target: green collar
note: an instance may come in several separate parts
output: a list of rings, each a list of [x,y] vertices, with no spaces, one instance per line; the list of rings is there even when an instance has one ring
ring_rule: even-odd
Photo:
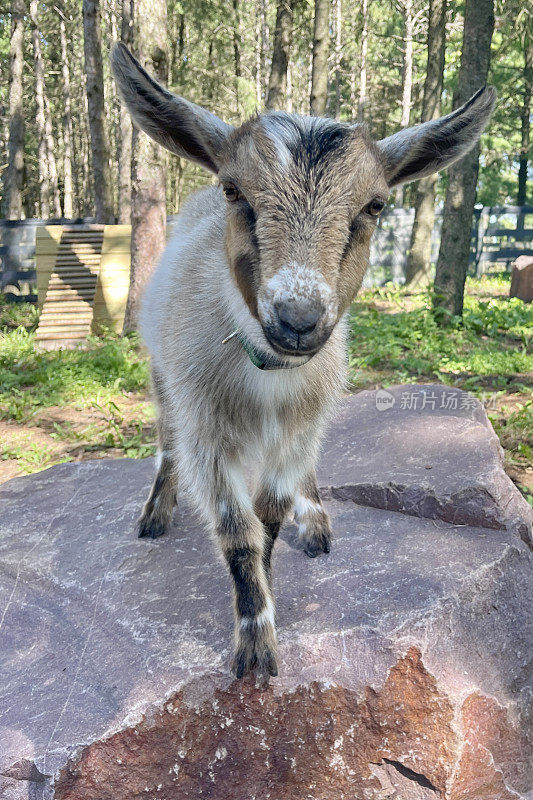
[[[247,338],[240,330],[236,330],[222,341],[225,343],[235,337],[237,338],[253,365],[261,370],[269,370],[292,369],[301,366],[309,361],[312,356],[308,356],[305,361],[295,364],[277,357],[268,353],[258,350]]]

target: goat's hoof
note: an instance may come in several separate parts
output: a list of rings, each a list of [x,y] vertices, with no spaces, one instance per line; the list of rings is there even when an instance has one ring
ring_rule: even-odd
[[[155,539],[165,534],[167,529],[163,522],[152,517],[146,516],[140,518],[137,523],[138,538],[148,538]]]
[[[306,534],[303,538],[303,549],[307,556],[314,558],[323,553],[329,553],[331,548],[331,531],[324,529],[310,534]]]
[[[278,673],[276,654],[275,632],[271,626],[264,626],[258,627],[253,624],[250,628],[240,631],[231,667],[232,671],[239,680],[253,670],[262,675],[276,677]]]

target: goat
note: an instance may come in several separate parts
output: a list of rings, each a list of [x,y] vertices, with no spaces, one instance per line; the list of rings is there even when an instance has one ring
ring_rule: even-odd
[[[369,258],[369,242],[391,187],[436,172],[463,156],[477,141],[492,112],[496,96],[494,88],[483,88],[455,112],[374,142],[365,126],[281,112],[259,113],[236,129],[205,109],[171,93],[154,81],[121,43],[113,49],[112,64],[117,86],[135,124],[168,150],[202,165],[218,177],[218,185],[201,190],[189,199],[178,218],[176,230],[144,294],[139,327],[151,355],[153,385],[158,408],[159,461],[156,478],[138,524],[140,537],[158,537],[168,529],[178,489],[185,492],[219,542],[234,583],[235,647],[232,669],[238,678],[255,669],[266,675],[277,675],[276,639],[270,556],[282,522],[293,507],[303,549],[311,557],[330,552],[331,524],[319,497],[315,469],[321,437],[346,384],[346,313],[362,282]]]

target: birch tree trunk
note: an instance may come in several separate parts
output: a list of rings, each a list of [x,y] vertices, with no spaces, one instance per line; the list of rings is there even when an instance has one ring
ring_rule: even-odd
[[[114,222],[111,176],[109,161],[109,146],[105,128],[104,97],[103,88],[104,84],[102,62],[100,8],[99,0],[83,0],[84,50],[85,57],[86,89],[87,94],[94,188],[95,216],[97,222],[106,223]]]
[[[329,22],[330,0],[315,0],[313,49],[310,106],[310,113],[315,116],[323,116],[326,110],[328,87],[328,64],[329,42]]]
[[[441,241],[435,276],[433,305],[435,317],[439,324],[448,324],[453,315],[461,316],[463,310],[464,288],[467,273],[471,240],[471,230],[478,174],[480,147],[478,143],[465,157],[451,166],[448,171],[448,185],[444,209]],[[490,51],[494,22],[494,0],[466,0],[462,51],[458,82],[453,104],[455,109],[465,102],[486,83],[490,59]]]
[[[361,123],[364,119],[365,106],[367,99],[367,63],[368,41],[368,8],[369,0],[361,0],[361,8],[362,26],[361,43],[359,91],[357,118]]]
[[[118,223],[123,224],[131,224],[131,183],[132,161],[132,125],[130,116],[126,108],[120,103],[119,117],[120,143],[118,158]],[[133,37],[133,0],[123,0],[122,7],[121,41],[131,49]]]
[[[283,109],[286,105],[287,71],[292,34],[293,20],[293,12],[295,0],[278,0],[271,67],[268,90],[265,105],[266,109]]]
[[[44,82],[44,68],[42,56],[38,20],[38,0],[30,0],[30,14],[34,63],[36,115],[36,126],[38,141],[38,171],[40,216],[47,220],[50,215],[50,188],[48,170],[48,158],[45,134]]]
[[[63,13],[61,13],[60,20],[60,35],[62,70],[63,92],[64,97],[63,116],[64,154],[63,166],[64,176],[64,216],[69,219],[73,217],[73,180],[72,157],[72,143],[73,139],[72,126],[71,99],[70,74],[65,19]]]
[[[430,281],[431,241],[435,215],[434,207],[437,176],[431,175],[419,181],[415,202],[415,217],[411,237],[410,247],[406,264],[406,284],[411,288],[426,287]],[[428,25],[426,78],[424,86],[421,122],[440,117],[446,40],[446,10],[447,0],[430,0]]]
[[[125,334],[136,329],[141,297],[145,286],[165,246],[166,224],[166,152],[145,134],[134,127],[132,149],[132,213],[131,262],[130,285],[124,324]],[[136,54],[143,67],[165,85],[168,79],[167,32],[167,9],[166,0],[134,0],[134,38]]]
[[[8,162],[4,180],[4,195],[6,199],[6,205],[5,214],[8,219],[19,219],[23,217],[23,208],[22,193],[24,166],[24,124],[23,101],[23,85],[22,81],[24,52],[24,16],[26,12],[25,0],[12,0],[11,9],[10,68],[9,113],[9,131]]]

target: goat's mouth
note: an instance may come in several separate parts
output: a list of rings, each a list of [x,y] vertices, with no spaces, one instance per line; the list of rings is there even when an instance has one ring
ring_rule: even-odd
[[[262,328],[266,339],[273,350],[279,355],[293,357],[309,357],[314,355],[323,347],[330,335],[331,329],[326,330],[319,336],[315,331],[301,334],[297,332],[284,330],[278,326],[268,325],[263,325]]]

